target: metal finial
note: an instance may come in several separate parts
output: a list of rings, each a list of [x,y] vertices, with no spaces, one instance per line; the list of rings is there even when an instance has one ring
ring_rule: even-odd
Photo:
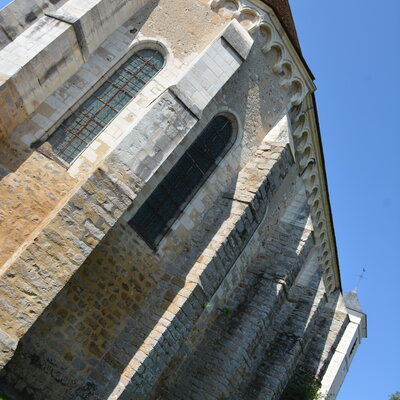
[[[357,275],[358,279],[357,284],[354,290],[355,291],[357,291],[362,279],[368,279],[365,276],[366,272],[366,268],[363,268],[361,274]]]

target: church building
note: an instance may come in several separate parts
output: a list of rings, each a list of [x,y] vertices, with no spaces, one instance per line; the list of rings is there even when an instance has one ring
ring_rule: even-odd
[[[288,0],[15,0],[0,11],[0,393],[10,400],[286,400],[335,399],[362,338],[366,338],[366,317],[359,304],[356,291],[343,294],[316,106],[314,78],[302,55]]]

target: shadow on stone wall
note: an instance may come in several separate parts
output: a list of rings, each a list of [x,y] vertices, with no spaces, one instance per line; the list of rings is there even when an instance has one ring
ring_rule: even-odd
[[[308,398],[299,396],[293,397],[293,389],[306,393],[309,388],[310,384],[318,387],[327,369],[336,349],[349,322],[347,311],[344,307],[343,300],[341,296],[341,292],[339,290],[330,294],[328,302],[313,331],[313,340],[308,343],[299,359],[295,372],[291,378],[291,382],[292,390],[288,390],[281,396],[280,400],[308,400]]]
[[[196,290],[189,295],[184,307],[179,309],[175,303],[176,296],[185,287],[187,274],[231,213],[232,201],[222,197],[222,193],[214,206],[204,217],[195,234],[186,243],[182,243],[181,252],[173,259],[164,259],[152,252],[130,227],[120,222],[109,232],[70,281],[47,308],[21,341],[13,358],[8,364],[0,381],[0,388],[6,390],[17,390],[24,399],[90,400],[114,398],[142,400],[149,398],[150,391],[155,387],[163,393],[167,393],[170,382],[156,386],[159,379],[164,382],[163,371],[175,366],[179,367],[186,357],[189,349],[183,339],[192,329],[197,318],[203,313],[212,294],[205,278],[202,283],[204,290]],[[243,323],[251,323],[252,301],[262,291],[259,286],[266,282],[275,290],[279,276],[260,278],[261,274],[269,271],[248,271],[249,275],[227,309],[234,309],[235,313],[219,311],[214,329],[227,329],[234,339]],[[202,348],[215,348],[218,355],[218,346],[223,346],[230,341],[228,336],[221,335],[221,344],[209,328],[202,344],[194,344],[197,349],[193,363],[201,362]],[[259,332],[266,333],[268,313],[274,313],[274,306],[265,311],[263,326],[255,329],[249,349],[257,354],[263,346]],[[259,83],[246,81],[241,86],[243,108],[249,107],[247,93]],[[284,301],[286,291],[282,286],[277,296],[273,290],[264,291],[274,305],[276,301]],[[299,244],[300,238],[296,233],[290,232],[294,244]],[[250,371],[260,356],[257,356],[244,370]],[[265,265],[279,267],[285,262],[280,259],[276,265],[266,261]],[[241,367],[231,374],[236,377],[242,372]],[[257,110],[264,119],[268,110]],[[224,95],[219,94],[216,99],[223,102]],[[232,360],[228,354],[225,363],[229,365]],[[232,188],[236,187],[236,175],[233,179]],[[248,355],[243,358],[247,366]],[[260,101],[265,108],[267,102]],[[265,118],[264,127],[269,126]],[[207,379],[213,380],[212,373]],[[235,259],[234,253],[228,257]],[[291,267],[292,259],[286,267]],[[235,77],[231,84],[235,86]],[[223,274],[216,279],[223,279]]]
[[[175,400],[182,399],[222,399],[245,398],[247,389],[251,388],[251,400],[257,383],[257,371],[261,364],[270,364],[269,360],[278,349],[290,352],[290,347],[299,341],[312,304],[312,298],[306,305],[302,304],[302,310],[296,305],[288,302],[287,293],[301,267],[304,258],[312,246],[311,239],[304,246],[301,254],[297,256],[295,250],[304,238],[302,229],[286,226],[287,230],[280,226],[272,226],[263,238],[259,253],[254,256],[242,281],[234,288],[232,298],[226,302],[226,306],[220,308],[213,322],[209,324],[203,338],[179,370],[173,372],[159,389],[160,397],[154,393],[152,398]],[[298,336],[297,340],[292,340],[297,332]],[[299,314],[302,318],[299,323]]]
[[[162,260],[145,244],[129,226],[119,223],[110,231],[69,282],[42,314],[21,341],[13,358],[5,368],[6,375],[1,378],[0,389],[11,394],[16,388],[27,399],[106,399],[114,391],[129,368],[135,355],[158,323],[160,318],[171,304],[173,299],[185,284],[185,275],[199,257],[210,240],[230,213],[229,201],[223,199],[205,216],[194,245],[194,241],[182,245],[182,251],[175,260]],[[144,363],[135,376],[143,386],[146,379],[145,370],[150,371],[152,367]],[[181,271],[179,276],[170,275],[165,272],[168,261]],[[152,353],[166,352],[156,347]],[[162,363],[157,355],[157,364],[161,369]],[[149,353],[148,362],[155,362]],[[205,304],[206,298],[198,304]],[[180,345],[177,337],[176,346]]]

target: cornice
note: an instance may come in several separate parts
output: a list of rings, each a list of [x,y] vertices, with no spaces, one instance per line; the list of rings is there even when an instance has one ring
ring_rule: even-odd
[[[329,293],[341,288],[341,282],[336,243],[328,190],[325,167],[317,115],[315,105],[315,100],[313,94],[308,94],[300,106],[294,107],[291,111],[292,133],[294,141],[295,154],[307,195],[307,200],[310,210],[314,231],[315,242],[319,249],[319,259],[320,265],[323,271],[325,285]]]

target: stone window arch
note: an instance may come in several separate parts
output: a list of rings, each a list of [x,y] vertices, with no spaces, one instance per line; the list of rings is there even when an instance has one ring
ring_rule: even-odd
[[[53,154],[68,164],[75,160],[90,144],[100,133],[104,128],[143,88],[164,66],[164,57],[159,51],[152,49],[143,49],[136,52],[131,56],[112,74],[106,80],[102,85],[67,118],[58,127],[47,140],[51,147]]]
[[[226,115],[215,116],[193,143],[172,168],[128,223],[131,227],[135,229],[150,247],[155,249],[161,240],[199,189],[214,170],[223,156],[229,151],[236,139],[236,131],[232,119]]]

